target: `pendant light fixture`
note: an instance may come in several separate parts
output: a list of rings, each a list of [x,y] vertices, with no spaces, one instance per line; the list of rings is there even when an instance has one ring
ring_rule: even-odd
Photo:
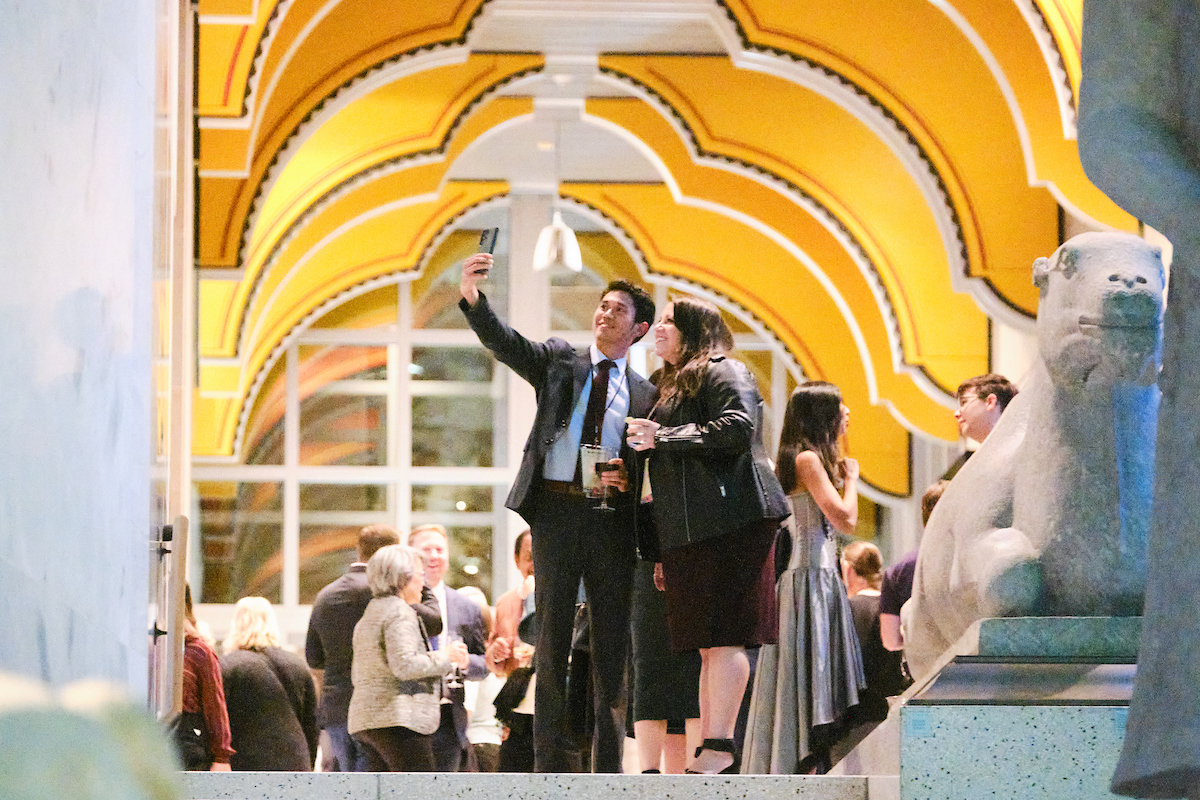
[[[538,271],[547,270],[556,265],[564,267],[578,273],[582,271],[582,260],[579,246],[575,232],[564,223],[560,210],[553,211],[552,223],[540,231],[533,253],[533,270]],[[554,174],[556,190],[560,177],[560,164],[561,130],[560,123],[555,122],[555,170]]]

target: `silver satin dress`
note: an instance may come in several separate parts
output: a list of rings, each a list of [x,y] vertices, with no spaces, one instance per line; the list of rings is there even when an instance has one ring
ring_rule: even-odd
[[[848,598],[840,576],[836,537],[821,511],[806,490],[788,496],[793,515],[788,522],[792,540],[791,559],[777,586],[780,631],[778,645],[764,645],[759,653],[745,741],[742,770],[744,774],[795,773],[801,760],[809,754],[812,727],[833,723],[844,716],[849,708],[858,703],[858,692],[866,687],[859,645]]]

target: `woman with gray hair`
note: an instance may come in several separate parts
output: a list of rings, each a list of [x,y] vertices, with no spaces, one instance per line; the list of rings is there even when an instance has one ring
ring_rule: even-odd
[[[347,729],[364,748],[370,771],[432,771],[434,764],[431,737],[440,723],[440,702],[443,690],[442,679],[456,667],[466,669],[468,665],[467,649],[461,642],[451,642],[445,650],[431,651],[428,635],[410,603],[419,602],[424,584],[422,555],[407,545],[388,545],[377,551],[367,562],[367,582],[373,596],[354,631],[351,675],[353,687]]]

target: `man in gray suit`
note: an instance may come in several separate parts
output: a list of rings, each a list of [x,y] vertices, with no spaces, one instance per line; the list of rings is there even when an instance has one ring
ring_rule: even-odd
[[[630,347],[647,333],[654,317],[654,303],[644,290],[625,281],[614,281],[603,291],[593,318],[593,345],[577,350],[560,338],[532,342],[497,318],[478,286],[492,265],[492,256],[483,252],[467,259],[462,271],[460,308],[482,343],[500,360],[533,386],[538,398],[535,420],[507,504],[527,521],[532,529],[536,607],[534,749],[537,772],[565,772],[579,770],[578,748],[566,722],[566,682],[577,596],[581,578],[587,595],[595,725],[591,763],[593,771],[619,773],[625,733],[628,632],[637,536],[636,525],[640,474],[635,455],[625,443],[625,418],[648,416],[657,395],[655,387],[629,367],[626,356]],[[607,503],[613,510],[601,510],[582,490],[581,445],[604,444],[620,454],[600,480],[612,489]]]
[[[425,559],[425,582],[436,598],[441,611],[442,633],[429,638],[434,649],[442,649],[451,641],[459,640],[465,644],[469,653],[469,666],[464,677],[468,680],[482,680],[487,674],[485,651],[487,634],[479,605],[443,583],[449,561],[448,540],[445,528],[440,525],[423,525],[413,529],[408,540],[409,545],[421,552]],[[433,749],[436,772],[475,771],[471,747],[466,735],[468,719],[464,688],[460,687],[448,687],[442,698],[441,723],[433,736]]]

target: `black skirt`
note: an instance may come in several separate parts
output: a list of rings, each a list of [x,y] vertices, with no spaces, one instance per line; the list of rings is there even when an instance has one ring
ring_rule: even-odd
[[[778,638],[778,612],[776,599],[773,549],[778,522],[771,520],[759,520],[728,534],[662,551],[667,618],[672,650],[680,651],[727,646],[753,646],[776,643]]]

